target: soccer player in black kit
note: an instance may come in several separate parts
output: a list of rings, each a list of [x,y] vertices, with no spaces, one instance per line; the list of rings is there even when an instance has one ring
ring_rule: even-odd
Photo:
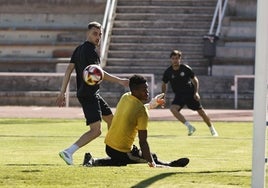
[[[175,97],[171,105],[170,109],[174,116],[188,128],[188,135],[190,136],[197,130],[194,126],[189,123],[181,113],[182,108],[186,105],[190,109],[198,112],[198,113],[202,118],[209,128],[212,136],[218,136],[218,134],[211,122],[210,118],[208,116],[205,112],[201,104],[200,99],[199,92],[198,94],[199,88],[199,82],[197,78],[191,68],[187,65],[181,63],[182,54],[183,53],[177,50],[173,50],[170,55],[171,62],[171,66],[166,69],[163,75],[162,82],[162,92],[165,93],[167,92],[167,86],[168,82],[169,82],[174,93]]]
[[[106,102],[101,96],[99,92],[99,85],[87,85],[83,78],[83,72],[84,68],[91,64],[100,64],[100,59],[96,49],[99,45],[101,40],[102,34],[102,27],[100,23],[96,22],[91,22],[88,24],[87,37],[86,41],[80,45],[75,49],[73,53],[69,64],[66,70],[63,80],[60,93],[58,96],[56,101],[57,105],[61,107],[65,105],[65,94],[67,86],[70,80],[71,74],[75,68],[76,73],[77,89],[77,97],[82,107],[86,121],[86,125],[89,125],[90,130],[86,132],[73,144],[69,147],[59,153],[60,157],[69,165],[73,165],[73,155],[77,150],[90,142],[96,138],[101,134],[101,122],[102,118],[107,124],[109,129],[113,116],[112,112],[109,106]],[[104,80],[120,84],[126,87],[128,87],[129,80],[117,77],[110,74],[104,71]]]

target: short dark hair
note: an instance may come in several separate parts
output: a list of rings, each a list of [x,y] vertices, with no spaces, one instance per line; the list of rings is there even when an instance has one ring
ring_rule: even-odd
[[[137,90],[139,86],[146,83],[148,81],[145,79],[146,78],[140,75],[132,75],[134,76],[130,77],[129,84],[130,91]]]
[[[102,28],[102,25],[99,23],[95,21],[88,23],[88,28],[89,30],[94,27],[100,29]]]
[[[182,56],[182,52],[178,50],[173,50],[170,54],[170,58],[173,56],[178,55],[180,58]]]

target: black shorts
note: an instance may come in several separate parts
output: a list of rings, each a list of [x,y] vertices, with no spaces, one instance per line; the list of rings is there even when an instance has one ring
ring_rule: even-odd
[[[112,113],[111,109],[105,100],[98,94],[93,96],[87,97],[79,97],[78,99],[82,107],[86,120],[86,124],[89,125],[92,123],[99,121],[101,121],[102,117],[102,115],[111,115]]]
[[[133,161],[129,158],[127,153],[121,152],[114,149],[107,145],[106,146],[106,153],[111,159],[110,163],[111,163],[112,166],[125,166],[125,165],[133,163]]]
[[[194,95],[175,95],[175,97],[173,101],[172,100],[172,104],[177,105],[178,105],[182,108],[181,109],[186,105],[189,109],[196,111],[202,109],[202,105],[201,105],[200,101],[195,100],[193,96]]]

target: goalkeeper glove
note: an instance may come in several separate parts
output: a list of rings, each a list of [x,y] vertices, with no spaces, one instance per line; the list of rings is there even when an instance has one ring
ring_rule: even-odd
[[[149,109],[153,109],[157,107],[159,105],[163,105],[165,104],[165,100],[163,98],[165,94],[164,93],[160,93],[162,94],[159,94],[152,99],[149,103],[145,104],[145,106]]]

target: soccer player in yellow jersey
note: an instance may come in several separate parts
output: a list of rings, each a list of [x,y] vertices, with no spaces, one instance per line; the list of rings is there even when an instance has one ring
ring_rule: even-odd
[[[89,153],[85,155],[84,166],[124,166],[128,164],[139,163],[145,163],[147,162],[150,167],[160,167],[171,166],[182,167],[186,166],[189,162],[189,158],[182,158],[178,160],[171,162],[163,162],[157,159],[156,155],[151,153],[147,139],[147,129],[149,117],[148,113],[148,109],[157,107],[159,104],[159,100],[156,100],[162,96],[160,95],[156,96],[149,104],[145,104],[148,100],[149,95],[148,86],[147,82],[145,78],[139,75],[134,75],[129,79],[129,84],[130,92],[124,94],[121,98],[116,108],[116,111],[113,118],[111,126],[109,129],[105,139],[106,148],[106,152],[109,157],[105,159],[99,159],[93,160]],[[139,143],[141,150],[138,150],[137,147],[132,148],[135,138],[138,134]]]

